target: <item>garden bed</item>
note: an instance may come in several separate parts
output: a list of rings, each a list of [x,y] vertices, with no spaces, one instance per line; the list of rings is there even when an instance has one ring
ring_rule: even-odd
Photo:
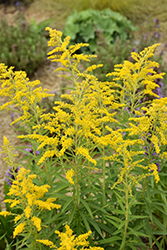
[[[41,221],[44,225],[50,222],[50,228],[43,226],[46,235],[50,234],[53,240],[55,226],[60,230],[55,232],[60,236],[65,224],[71,225],[73,231],[81,234],[93,229],[91,240],[107,249],[118,246],[122,249],[126,249],[126,245],[133,249],[144,249],[148,245],[156,250],[161,241],[165,247],[165,211],[166,198],[164,188],[159,176],[164,180],[166,173],[162,171],[165,167],[165,147],[166,125],[163,121],[166,109],[166,99],[157,99],[154,91],[155,85],[154,80],[161,79],[161,73],[154,71],[155,64],[148,60],[156,46],[148,48],[148,56],[145,50],[139,57],[139,63],[135,63],[135,67],[129,62],[127,71],[126,60],[122,66],[123,71],[118,70],[116,74],[123,83],[124,92],[119,92],[121,87],[114,83],[106,83],[97,82],[93,75],[85,74],[83,81],[77,82],[74,76],[78,73],[75,67],[70,63],[75,60],[72,53],[65,42],[62,42],[61,52],[57,56],[59,62],[51,63],[46,59],[30,80],[40,80],[42,87],[51,89],[49,93],[60,94],[62,85],[69,84],[57,76],[61,73],[53,72],[56,68],[61,66],[60,62],[67,63],[72,71],[75,89],[73,95],[67,90],[67,102],[57,103],[55,107],[56,113],[46,115],[40,106],[43,113],[43,122],[38,117],[37,99],[40,95],[42,101],[43,92],[32,92],[32,98],[34,97],[35,106],[31,109],[30,103],[32,99],[22,97],[26,99],[30,119],[25,121],[25,127],[30,130],[29,135],[25,132],[21,139],[33,140],[33,150],[28,153],[25,162],[37,176],[30,174],[28,169],[22,169],[17,184],[13,186],[12,200],[6,201],[14,207],[22,203],[23,217],[16,218],[23,227],[22,230],[14,231],[14,237],[22,232],[25,225],[24,233],[28,235],[29,228],[33,229],[32,238],[34,237],[36,243],[26,242],[30,245],[48,244],[52,246],[53,242],[46,243],[42,234]],[[19,142],[16,138],[15,125],[10,126],[11,121],[15,119],[11,111],[0,111],[1,120],[0,129],[0,146],[3,146],[3,136],[7,137],[4,144],[8,147],[8,139],[11,145],[20,146]],[[27,18],[33,17],[39,22],[49,17],[53,17],[53,12],[48,13],[43,11],[35,16],[36,1],[24,11]],[[3,185],[6,166],[1,155],[0,162],[1,166],[0,185],[0,199],[2,206],[2,210],[5,210]],[[23,197],[14,190],[17,185],[29,194],[33,193],[37,201],[31,201],[27,196]],[[11,6],[10,9],[0,9],[4,12],[12,19],[15,14],[15,9]],[[126,77],[130,78],[133,86],[131,87],[124,81]],[[48,209],[48,218],[42,215],[43,209]],[[70,59],[62,56],[69,49]],[[147,104],[148,96],[152,99],[153,106]],[[57,195],[58,202],[54,203],[53,193]],[[6,98],[2,96],[0,104],[6,103]],[[71,234],[70,229],[66,225],[66,235]],[[21,159],[25,153],[21,152],[16,160]],[[18,102],[18,106],[24,110],[24,104]],[[134,81],[134,75],[143,79]],[[40,141],[41,146],[37,154],[36,151]],[[32,179],[36,179],[33,186],[34,190],[32,191]],[[36,210],[38,210],[41,220],[37,217]],[[100,169],[96,172],[91,170],[97,167]],[[59,31],[55,34],[61,39]],[[21,177],[27,184],[23,185]],[[38,191],[43,188],[42,195]],[[140,248],[135,240],[139,240]],[[24,225],[20,220],[24,218]],[[133,59],[137,58],[134,52]],[[143,241],[146,245],[142,248]],[[147,229],[150,230],[147,237]],[[48,193],[45,198],[44,192]],[[51,208],[56,210],[52,213]],[[153,229],[154,235],[150,234]],[[31,206],[36,208],[31,210]],[[52,192],[48,191],[51,187]],[[113,110],[117,112],[116,116]],[[57,46],[61,46],[58,42]]]

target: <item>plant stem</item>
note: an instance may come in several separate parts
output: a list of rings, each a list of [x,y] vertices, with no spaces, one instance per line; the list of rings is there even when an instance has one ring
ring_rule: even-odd
[[[123,238],[124,242],[122,250],[126,249],[125,248],[126,242],[127,228],[128,228],[129,212],[129,191],[127,186],[128,184],[127,171],[125,174],[125,195],[126,205],[125,210],[126,208],[125,221],[124,235]]]
[[[79,182],[78,178],[79,180],[78,175],[78,163],[76,160],[75,165],[75,177],[76,175],[75,182],[75,199],[76,209],[77,211],[79,206],[78,197],[78,180]]]
[[[52,185],[49,172],[47,163],[46,162],[45,167],[46,171],[49,183],[49,184],[51,188],[52,191]]]
[[[104,145],[103,148],[103,190],[105,194],[105,159],[104,161],[105,154]]]

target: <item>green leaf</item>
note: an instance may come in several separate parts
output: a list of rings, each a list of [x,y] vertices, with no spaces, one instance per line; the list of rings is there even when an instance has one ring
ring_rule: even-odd
[[[7,233],[6,231],[0,238],[1,241],[5,236]]]
[[[78,34],[80,29],[78,24],[75,24],[71,23],[70,25],[66,25],[65,30],[64,28],[63,34],[66,36],[70,36],[71,38],[71,40],[75,40],[77,35],[77,32]]]
[[[70,224],[72,222],[76,211],[75,207],[74,205],[72,211],[70,211],[69,219],[68,220],[68,224]]]
[[[158,241],[157,240],[155,236],[153,236],[153,239],[156,244],[158,248],[158,250],[164,250],[164,248],[162,248],[162,247]],[[153,247],[153,244],[152,245]]]
[[[97,211],[102,211],[100,212],[106,213],[106,211],[107,210],[103,209],[104,208],[93,203],[89,202],[89,206],[93,208]]]
[[[125,212],[119,209],[112,209],[112,213],[119,214],[123,214],[124,216]]]
[[[89,42],[90,39],[94,39],[95,37],[95,33],[93,28],[92,30],[92,24],[90,23],[83,23],[82,28],[80,30],[80,34],[84,39],[85,42]]]
[[[92,219],[93,219],[92,211],[91,210],[88,204],[85,200],[81,199],[81,202],[88,212]]]
[[[53,193],[57,193],[56,194],[63,190],[68,188],[69,186],[69,184],[65,184],[61,185],[52,192],[52,194],[56,195]]]
[[[103,239],[104,237],[98,225],[95,221],[90,218],[89,217],[89,221],[100,235]]]
[[[148,235],[146,235],[146,234],[139,231],[137,231],[129,227],[127,228],[131,231],[126,234],[129,235],[134,235],[138,237],[140,236],[144,237],[148,237]]]
[[[82,218],[84,223],[87,230],[87,231],[91,231],[89,224],[89,221],[88,223],[89,219],[88,217],[88,221],[86,217],[83,213],[80,213],[80,214]]]
[[[130,215],[130,220],[134,220],[139,219],[148,218],[150,216],[137,215]]]
[[[122,222],[123,221],[116,216],[114,215],[108,216],[110,215],[106,215],[106,218],[109,218],[114,220],[118,222],[119,223],[120,223]],[[117,210],[116,209],[116,211],[117,211]]]
[[[156,210],[156,214],[158,210],[159,211],[163,214],[167,216],[167,212],[165,211],[166,207],[164,203],[164,205],[161,203],[157,203],[158,204],[162,206],[163,206],[163,208],[159,207],[161,206],[155,205],[155,203],[151,203],[153,204],[153,209],[154,207],[157,211]]]
[[[127,242],[126,245],[127,246],[129,246],[132,250],[136,250],[136,248],[131,242]],[[135,243],[135,245],[136,245],[136,244]]]
[[[63,206],[61,212],[64,213],[70,204],[74,201],[74,197],[73,197],[69,198],[69,199]]]
[[[167,236],[167,230],[161,222],[154,216],[153,219],[154,222],[164,233],[165,231]]]
[[[96,39],[93,39],[89,41],[89,47],[91,52],[95,52],[97,47],[97,43]]]
[[[111,236],[110,238],[101,240],[98,241],[98,244],[113,243],[119,240],[122,240],[122,238],[118,236]]]
[[[119,227],[119,224],[118,224],[110,219],[106,219],[108,218],[105,219],[117,228]]]
[[[112,228],[110,228],[104,224],[103,225],[103,221],[102,223],[98,222],[97,221],[98,226],[104,231],[107,233],[112,235],[113,234],[113,230],[110,229]],[[110,226],[111,226],[111,225],[110,224]]]

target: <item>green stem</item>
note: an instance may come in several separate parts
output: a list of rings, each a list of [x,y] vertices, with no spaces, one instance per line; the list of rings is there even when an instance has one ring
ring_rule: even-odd
[[[126,205],[125,210],[126,208],[125,221],[124,235],[123,238],[124,242],[122,250],[126,249],[125,248],[126,242],[127,229],[128,227],[129,213],[129,191],[127,186],[128,184],[127,172],[125,175],[125,195]]]
[[[106,185],[105,180],[105,159],[104,161],[105,154],[104,145],[103,148],[103,190],[105,194],[105,183]]]
[[[141,197],[143,198],[146,190],[147,178],[146,176],[143,186],[143,189]]]
[[[77,211],[79,207],[78,194],[78,186],[79,180],[78,176],[79,178],[78,173],[78,163],[76,160],[75,165],[75,177],[76,175],[75,182],[75,199],[76,209]]]
[[[78,197],[79,193],[79,168],[78,170],[79,164],[79,156],[75,154],[75,161],[74,165],[75,173],[75,199],[76,211],[78,211],[79,205]],[[78,126],[79,125],[75,124],[75,129],[74,144],[75,149],[77,149],[79,145],[78,146],[78,142],[79,142],[77,133],[78,131]]]
[[[48,164],[46,163],[45,165],[44,163],[46,171],[48,179],[49,184],[51,188],[51,192],[52,190],[52,185],[49,172],[48,168]]]

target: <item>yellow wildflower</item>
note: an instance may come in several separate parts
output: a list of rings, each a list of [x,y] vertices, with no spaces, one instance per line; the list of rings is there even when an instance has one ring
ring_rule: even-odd
[[[152,171],[156,182],[157,184],[159,180],[160,180],[158,172],[158,168],[156,164],[153,163],[148,166],[148,167],[150,171]]]
[[[58,205],[48,201],[47,199],[47,201],[35,200],[34,203],[34,205],[37,205],[40,210],[47,209],[47,210],[51,210],[51,207],[53,209],[54,208],[58,209],[62,206],[60,205]]]
[[[59,236],[61,241],[60,244],[60,248],[59,246],[58,250],[68,249],[66,250],[74,250],[80,246],[82,247],[82,249],[100,250],[104,250],[103,248],[97,247],[89,247],[89,241],[87,241],[87,238],[90,236],[91,232],[90,230],[88,233],[87,233],[80,235],[77,237],[76,238],[74,234],[73,236],[73,232],[68,225],[65,225],[66,232],[64,233],[62,233],[57,230],[54,232]]]
[[[18,234],[22,233],[26,224],[25,221],[24,223],[20,223],[14,230],[13,235],[14,239]]]
[[[35,216],[34,215],[31,219],[31,220],[39,232],[41,229],[41,219]]]
[[[1,215],[5,217],[9,215],[12,215],[12,213],[7,211],[1,211],[0,214]]]
[[[71,170],[68,170],[66,174],[66,178],[69,182],[70,183],[73,185],[74,185],[74,182],[72,178],[73,177],[75,173],[73,169],[69,169]]]
[[[84,156],[87,160],[91,162],[95,165],[97,164],[95,163],[97,163],[95,159],[91,159],[93,158],[89,155],[89,152],[87,148],[80,147],[76,149],[76,153],[77,155],[80,154]]]
[[[18,214],[20,215],[15,216],[14,222],[17,223],[17,221],[21,219],[22,217],[22,215]]]
[[[44,240],[39,240],[37,239],[36,241],[41,243],[45,245],[50,247],[51,248],[56,248],[56,247],[53,243],[52,241],[43,239]]]
[[[25,215],[28,219],[29,218],[31,214],[32,210],[30,206],[28,206],[24,209]]]

